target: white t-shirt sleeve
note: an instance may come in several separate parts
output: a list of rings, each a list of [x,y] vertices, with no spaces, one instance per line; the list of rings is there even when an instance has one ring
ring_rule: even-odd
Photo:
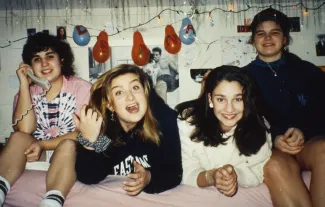
[[[182,161],[183,171],[183,179],[182,183],[185,184],[193,186],[197,186],[197,178],[200,172],[204,171],[205,170],[201,167],[199,159],[196,155],[196,146],[189,137],[192,129],[193,129],[186,121],[182,121],[178,120],[179,131],[181,142]]]

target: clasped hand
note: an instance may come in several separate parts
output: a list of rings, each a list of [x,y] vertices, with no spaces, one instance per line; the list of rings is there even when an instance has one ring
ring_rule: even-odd
[[[238,183],[237,179],[237,175],[232,165],[228,164],[229,165],[224,165],[224,166],[217,169],[214,174],[215,186],[218,190],[218,191],[227,196],[234,196],[237,191]]]
[[[123,184],[126,185],[122,188],[127,192],[128,195],[135,196],[139,194],[150,182],[151,178],[151,174],[150,171],[146,170],[142,165],[135,161],[133,163],[135,170],[135,172],[128,175],[127,177],[133,179],[129,181],[124,181]]]
[[[304,137],[303,132],[296,128],[289,128],[285,133],[284,135],[280,135],[275,138],[275,142],[274,143],[275,147],[283,152],[293,155],[295,155],[297,154],[303,149],[304,145]]]

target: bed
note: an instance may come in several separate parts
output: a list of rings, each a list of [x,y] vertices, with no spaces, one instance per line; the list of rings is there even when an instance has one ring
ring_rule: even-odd
[[[186,185],[181,185],[175,188],[160,194],[150,194],[142,193],[135,197],[126,195],[122,188],[122,181],[126,178],[119,176],[109,176],[98,185],[85,185],[77,181],[66,199],[64,206],[69,207],[86,207],[90,206],[97,207],[112,206],[117,207],[121,206],[125,207],[130,206],[152,207],[173,206],[201,207],[218,206],[226,207],[230,206],[253,207],[255,206],[266,207],[272,206],[269,193],[267,187],[263,184],[259,186],[247,189],[243,188],[239,188],[237,194],[233,197],[229,198],[219,193],[214,187],[204,188],[198,188]],[[45,193],[45,188],[46,171],[26,170],[12,188],[7,197],[4,207],[31,207],[38,206]],[[309,187],[310,179],[310,172],[304,172],[303,177],[305,182]]]

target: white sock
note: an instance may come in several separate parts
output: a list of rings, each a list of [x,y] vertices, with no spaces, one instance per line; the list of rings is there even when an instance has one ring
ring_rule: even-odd
[[[44,199],[40,204],[40,207],[62,207],[65,199],[61,192],[57,190],[50,190],[45,194]]]
[[[8,181],[4,178],[1,175],[0,177],[0,206],[3,205],[6,195],[6,194],[10,192],[10,185]]]

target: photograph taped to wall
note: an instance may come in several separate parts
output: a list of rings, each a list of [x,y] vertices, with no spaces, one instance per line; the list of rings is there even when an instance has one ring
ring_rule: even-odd
[[[197,83],[201,83],[206,77],[207,75],[207,71],[212,70],[213,69],[190,69],[190,75],[192,79],[193,80]]]
[[[316,45],[315,43],[316,51],[316,55],[319,56],[325,56],[325,34],[319,34],[317,35],[316,36]]]
[[[93,83],[96,81],[97,81],[98,77],[111,68],[112,68],[111,56],[106,62],[102,63],[100,63],[96,62],[94,58],[93,59],[92,47],[88,47],[89,66],[89,80],[92,84]]]
[[[222,57],[221,58],[222,65],[231,65],[241,67],[245,66],[255,59],[256,57],[256,51],[254,47],[252,45],[248,44],[249,37],[247,36],[224,36],[220,38],[221,50]]]
[[[151,53],[149,61],[146,65],[141,67],[149,76],[155,89],[159,96],[163,98],[168,105],[173,109],[179,102],[179,86],[178,63],[178,55],[172,55],[166,52],[163,45],[161,46],[148,46]],[[111,47],[111,55],[112,67],[121,64],[134,64],[131,56],[132,46],[118,46],[114,47]]]
[[[57,26],[56,29],[56,34],[57,38],[61,39],[62,40],[66,40],[66,35],[67,37],[66,32],[66,26]]]
[[[289,17],[290,27],[290,32],[300,32],[300,25],[301,27],[300,22],[300,17]]]
[[[27,36],[30,36],[36,34],[36,28],[28,28],[27,31]]]
[[[47,34],[49,34],[49,30],[47,29],[43,30],[42,29],[42,33]]]

